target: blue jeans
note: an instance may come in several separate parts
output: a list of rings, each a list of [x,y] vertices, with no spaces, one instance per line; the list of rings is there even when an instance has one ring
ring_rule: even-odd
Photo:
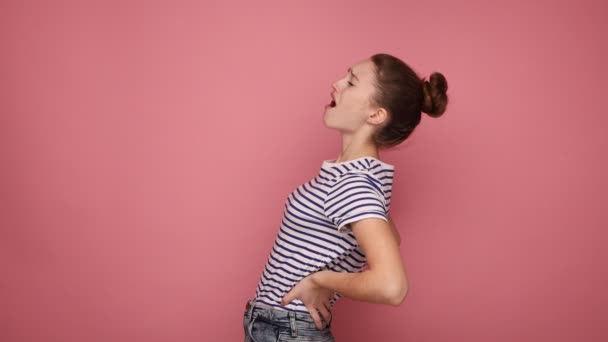
[[[323,327],[320,331],[316,326],[312,317],[309,313],[279,310],[270,305],[264,303],[256,302],[252,299],[248,300],[245,308],[243,324],[245,335],[245,342],[277,342],[298,341],[336,342],[330,330],[332,318],[328,324],[322,317]]]

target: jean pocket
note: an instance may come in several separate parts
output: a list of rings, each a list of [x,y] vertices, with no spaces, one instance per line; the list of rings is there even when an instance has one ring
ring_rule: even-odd
[[[254,315],[251,320],[248,320],[247,329],[247,335],[253,340],[259,342],[276,342],[279,331],[279,326],[268,322],[261,317]]]

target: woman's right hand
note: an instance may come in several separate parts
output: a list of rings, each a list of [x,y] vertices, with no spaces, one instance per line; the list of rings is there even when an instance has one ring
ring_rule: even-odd
[[[302,301],[314,320],[316,325],[319,330],[323,329],[323,324],[319,313],[323,316],[324,320],[329,323],[331,319],[330,301],[334,295],[334,291],[320,286],[312,280],[311,274],[299,281],[282,299],[281,304],[286,305],[295,299],[298,299]]]

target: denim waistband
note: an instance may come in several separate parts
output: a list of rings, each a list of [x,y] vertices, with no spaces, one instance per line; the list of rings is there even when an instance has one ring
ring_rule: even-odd
[[[315,322],[310,313],[299,312],[292,310],[281,310],[271,305],[261,302],[256,301],[253,299],[247,300],[246,309],[246,313],[250,319],[254,314],[258,317],[262,317],[270,321],[278,323],[285,323],[288,325],[294,321],[308,322],[311,328],[315,327]],[[333,318],[332,316],[329,322],[325,322],[322,314],[318,313],[324,323],[324,327],[329,327]]]

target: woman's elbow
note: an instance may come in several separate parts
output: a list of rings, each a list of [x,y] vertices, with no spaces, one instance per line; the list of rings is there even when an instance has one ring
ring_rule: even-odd
[[[407,295],[408,291],[408,284],[405,280],[403,281],[395,282],[393,286],[387,292],[387,301],[389,305],[396,306],[400,306],[404,301]]]

